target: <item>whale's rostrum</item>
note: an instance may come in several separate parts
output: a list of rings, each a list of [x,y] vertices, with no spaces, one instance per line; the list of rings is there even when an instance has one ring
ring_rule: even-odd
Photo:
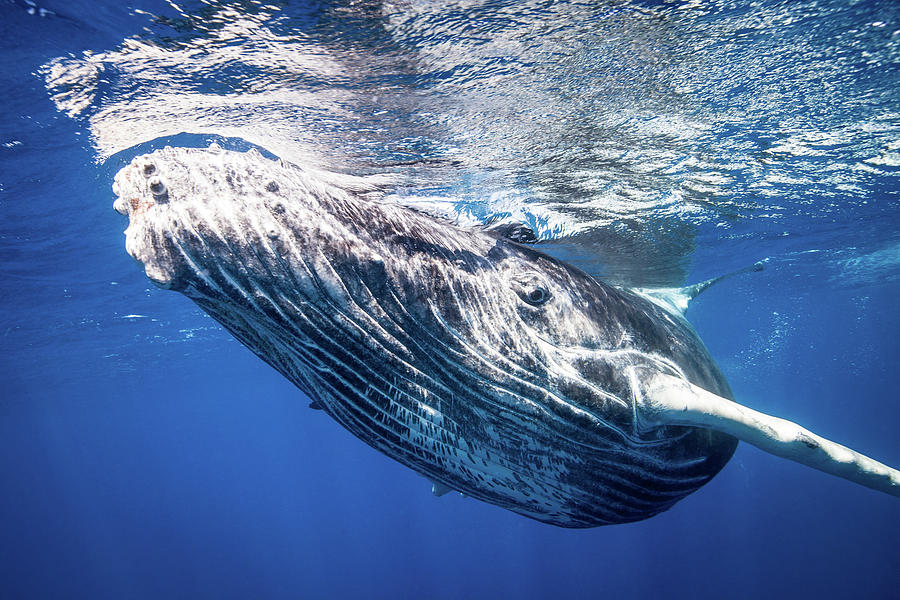
[[[768,451],[898,496],[900,473],[786,421],[758,413],[733,402],[728,384],[687,322],[675,309],[644,294],[617,289],[491,229],[459,228],[403,206],[366,197],[309,176],[296,166],[264,158],[258,152],[238,153],[212,146],[208,149],[165,148],[136,158],[115,176],[116,210],[130,218],[125,246],[157,286],[183,292],[261,358],[293,382],[320,408],[365,442],[430,479],[436,494],[455,490],[545,522],[572,528],[643,520],[666,509],[710,480],[728,462],[740,438]]]

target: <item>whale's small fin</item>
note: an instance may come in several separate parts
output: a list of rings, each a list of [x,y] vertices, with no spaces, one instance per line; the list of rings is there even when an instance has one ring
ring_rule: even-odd
[[[455,491],[450,487],[445,485],[439,482],[433,481],[432,484],[432,492],[434,496],[439,497],[443,496],[450,492]]]
[[[539,240],[534,230],[525,223],[516,221],[488,221],[484,226],[485,231],[497,234],[505,238],[518,243],[529,244],[537,243]]]
[[[316,410],[323,410],[324,408],[318,401],[314,400],[313,400],[309,403],[308,407],[311,409]]]
[[[677,288],[636,288],[632,291],[650,300],[656,304],[677,315],[684,315],[691,300],[714,284],[731,277],[748,272],[762,271],[769,259],[763,259],[747,267],[688,286]]]
[[[702,282],[681,288],[683,294],[688,297],[688,301],[691,300],[714,284],[731,277],[745,273],[762,271],[768,261],[768,257],[759,261],[747,267],[716,277],[706,280]]]
[[[819,436],[793,422],[758,412],[732,401],[709,392],[680,378],[656,372],[643,378],[637,376],[636,369],[632,367],[632,383],[636,383],[638,424],[642,428],[670,425],[681,425],[705,428],[728,434],[770,453],[900,498],[900,472],[844,446]]]

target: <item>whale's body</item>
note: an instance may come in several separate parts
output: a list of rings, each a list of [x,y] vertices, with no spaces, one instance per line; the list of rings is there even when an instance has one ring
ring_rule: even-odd
[[[571,266],[490,231],[460,228],[404,207],[372,200],[316,180],[291,165],[212,147],[206,150],[169,148],[137,158],[116,176],[117,210],[130,217],[126,246],[158,286],[183,292],[359,439],[431,479],[439,489],[452,489],[548,523],[568,527],[587,527],[646,519],[666,509],[710,480],[732,456],[740,431],[689,418],[691,406],[680,407],[682,382],[687,395],[731,404],[728,384],[685,319],[640,295],[608,286]]]

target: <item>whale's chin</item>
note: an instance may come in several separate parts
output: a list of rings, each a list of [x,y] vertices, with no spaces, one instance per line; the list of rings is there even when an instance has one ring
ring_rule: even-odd
[[[145,208],[126,212],[131,222],[125,232],[127,253],[144,268],[145,274],[155,286],[166,290],[183,291],[186,285],[185,278],[185,259],[180,251],[172,233],[159,226],[162,215],[155,214],[156,208]],[[120,206],[127,201],[120,197],[115,204]]]

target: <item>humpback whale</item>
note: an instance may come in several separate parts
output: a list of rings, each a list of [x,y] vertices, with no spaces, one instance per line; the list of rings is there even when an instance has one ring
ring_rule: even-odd
[[[736,403],[724,377],[681,312],[685,304],[655,294],[613,287],[522,242],[531,239],[513,227],[461,228],[408,208],[315,178],[297,166],[263,157],[258,151],[231,152],[214,145],[207,149],[166,148],[136,158],[114,176],[115,210],[129,217],[125,246],[156,286],[184,293],[262,359],[294,383],[312,402],[362,441],[430,479],[435,495],[455,491],[561,527],[589,527],[642,520],[662,512],[705,484],[724,467],[740,439],[778,455],[900,497],[900,472],[794,424]]]

